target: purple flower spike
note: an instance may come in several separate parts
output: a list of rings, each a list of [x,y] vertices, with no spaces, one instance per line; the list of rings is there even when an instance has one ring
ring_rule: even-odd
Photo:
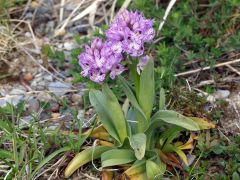
[[[113,48],[115,52],[121,52],[119,51],[125,52],[129,54],[134,57],[137,57],[142,55],[144,51],[144,43],[152,41],[155,35],[155,32],[153,26],[153,21],[145,18],[142,14],[142,13],[124,10],[120,13],[115,21],[111,24],[110,28],[106,32],[107,39],[113,44]]]
[[[79,63],[82,68],[82,73],[81,71],[82,76],[86,77],[89,76],[91,80],[97,83],[99,83],[103,82],[107,75],[107,73],[110,73],[110,77],[114,79],[117,75],[121,74],[124,70],[123,66],[120,63],[122,59],[122,55],[116,47],[115,51],[111,42],[104,43],[101,38],[96,38],[89,47],[89,45],[85,45],[85,52],[81,53],[78,57],[79,59]]]

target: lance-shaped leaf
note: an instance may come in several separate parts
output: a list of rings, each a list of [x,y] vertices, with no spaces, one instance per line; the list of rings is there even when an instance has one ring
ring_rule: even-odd
[[[91,103],[94,107],[98,114],[103,125],[112,137],[116,139],[121,145],[127,136],[128,135],[127,130],[126,120],[125,120],[123,112],[119,103],[116,97],[112,92],[107,85],[103,85],[103,92],[101,92],[97,90],[91,90],[89,94],[90,101]]]
[[[101,157],[102,167],[108,167],[118,165],[126,164],[132,162],[136,160],[136,158],[133,151],[130,149],[113,149],[108,151],[107,151],[102,154]]]
[[[154,63],[152,59],[150,59],[148,63],[144,68],[140,76],[140,82],[139,95],[138,99],[139,103],[145,114],[148,120],[150,118],[154,103],[155,97],[155,90],[154,71]]]
[[[146,164],[146,168],[147,176],[149,179],[154,180],[156,179],[157,180],[159,179],[160,180],[162,179],[162,175],[163,175],[165,171],[165,167],[161,167],[153,161],[151,160],[147,160]]]
[[[190,117],[194,122],[198,124],[201,130],[206,129],[208,129],[215,128],[215,124],[212,123],[207,121],[206,119],[202,118],[194,117]]]
[[[145,120],[146,118],[146,117],[137,100],[136,97],[128,84],[128,83],[123,77],[119,76],[119,80],[121,84],[126,95],[133,106],[134,107],[139,111],[144,118]]]
[[[159,110],[164,110],[166,98],[165,96],[165,92],[163,88],[161,88],[160,91],[159,104]]]
[[[132,136],[129,138],[130,144],[133,149],[135,153],[136,158],[139,160],[140,160],[144,157],[146,148],[146,141],[147,139],[145,134],[143,133],[138,133],[140,134],[136,134]]]
[[[135,161],[133,165],[124,172],[124,174],[125,174],[130,178],[133,176],[140,174],[143,174],[141,173],[145,172],[146,168],[146,160],[139,160]]]
[[[94,147],[92,147],[84,150],[77,154],[71,161],[68,165],[66,169],[65,170],[65,178],[67,178],[73,174],[78,168],[87,163],[95,159],[100,158],[100,157],[102,153],[111,149],[112,149],[112,147],[98,146]]]
[[[130,102],[134,108],[132,108],[132,114],[134,118],[135,119],[130,119],[137,122],[136,127],[137,127],[136,131],[140,133],[140,132],[144,132],[147,127],[147,119],[145,114],[141,108],[133,92],[128,84],[128,83],[123,77],[119,76],[119,80],[122,86],[124,91],[128,98]],[[135,130],[134,128],[133,132]]]
[[[151,120],[153,124],[154,121],[158,121],[160,120],[170,124],[173,124],[184,128],[192,131],[196,131],[200,130],[200,128],[197,123],[196,123],[191,119],[180,114],[174,111],[169,110],[165,110],[163,111],[159,111],[155,113]]]

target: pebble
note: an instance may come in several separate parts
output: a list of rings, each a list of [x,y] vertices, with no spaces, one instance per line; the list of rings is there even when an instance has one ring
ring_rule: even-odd
[[[64,44],[64,48],[69,51],[70,51],[75,48],[76,48],[76,44],[73,42],[65,42]]]
[[[29,100],[28,105],[28,111],[29,113],[36,112],[40,109],[40,103],[38,99],[34,98],[33,98]]]
[[[26,75],[25,73],[23,77],[25,81],[30,81],[34,78],[33,77],[31,73],[26,73]]]
[[[52,97],[49,93],[43,91],[41,92],[37,95],[37,99],[40,101],[48,102],[49,101],[53,98]]]
[[[225,99],[229,97],[230,93],[230,91],[228,90],[220,90],[220,89],[216,91],[213,95],[216,99]]]
[[[56,119],[60,117],[60,113],[52,113],[51,116],[53,119]]]
[[[51,104],[51,111],[55,113],[60,111],[59,110],[60,105],[56,102],[51,102],[50,106]]]
[[[73,94],[71,100],[72,98],[72,102],[79,104],[83,104],[83,98],[82,94]]]
[[[222,90],[220,89],[218,90],[214,93],[210,95],[207,96],[207,101],[212,102],[210,103],[214,103],[216,100],[223,99],[227,99],[229,97],[230,93],[230,91],[228,90]]]

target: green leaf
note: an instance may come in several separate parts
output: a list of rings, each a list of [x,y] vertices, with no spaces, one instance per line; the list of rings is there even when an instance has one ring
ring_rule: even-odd
[[[159,111],[155,113],[151,120],[152,122],[156,121],[161,120],[167,123],[176,125],[192,131],[196,131],[200,130],[200,128],[197,123],[196,123],[191,119],[180,114],[174,111],[168,110],[162,110],[164,111]]]
[[[180,133],[180,132],[184,130],[184,128],[178,126],[172,127],[163,132],[160,137],[160,145],[162,141],[164,143],[166,141],[165,145],[166,144],[170,144]]]
[[[163,173],[165,172],[164,168],[162,168],[157,164],[153,161],[149,160],[147,160],[146,165],[146,167],[147,177],[152,180],[159,180],[157,179],[161,180],[162,178]]]
[[[140,134],[136,134],[129,138],[130,144],[133,149],[135,153],[136,158],[139,160],[140,160],[144,157],[145,153],[146,145],[146,141],[147,139],[145,134],[143,133],[138,133]]]
[[[129,149],[112,149],[114,150],[110,150],[105,152],[101,155],[102,168],[106,167],[125,164],[132,162],[136,160],[136,158],[133,151]]]
[[[239,180],[240,178],[239,174],[235,171],[232,175],[232,180]]]
[[[152,59],[151,59],[145,67],[140,76],[140,82],[139,95],[138,99],[139,103],[143,110],[148,120],[150,118],[153,107],[155,98],[155,90],[154,71],[154,63]]]
[[[123,77],[119,76],[119,80],[121,85],[122,85],[124,91],[128,98],[130,102],[134,108],[132,108],[132,114],[134,118],[135,119],[130,119],[137,122],[136,127],[137,125],[137,132],[144,132],[147,127],[147,119],[144,112],[143,111],[140,106],[133,92],[129,86],[128,83]]]
[[[133,165],[124,172],[124,174],[125,174],[129,177],[134,176],[132,175],[140,174],[144,172],[145,172],[146,168],[146,160],[139,160],[135,161]]]
[[[97,147],[92,147],[84,150],[77,154],[71,161],[68,165],[66,169],[65,170],[65,178],[67,178],[73,174],[78,168],[87,163],[95,159],[100,158],[100,157],[102,154],[102,153],[111,149],[112,149],[112,147],[100,146],[95,146]]]
[[[163,88],[162,87],[160,91],[159,104],[159,110],[164,110],[166,98],[165,100],[165,92]]]
[[[93,105],[98,114],[103,125],[111,136],[117,140],[120,144],[122,144],[124,140],[128,135],[127,131],[128,132],[125,118],[123,112],[119,103],[116,97],[112,92],[107,85],[103,85],[103,92],[101,92],[97,90],[92,90],[89,92],[89,96],[91,104]]]

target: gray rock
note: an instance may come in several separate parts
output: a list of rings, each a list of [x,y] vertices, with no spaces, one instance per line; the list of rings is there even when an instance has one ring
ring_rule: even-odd
[[[28,112],[32,113],[33,112],[37,112],[40,108],[40,104],[38,99],[34,98],[33,98],[29,100],[28,105]]]
[[[55,95],[60,96],[61,96],[67,93],[71,88],[71,84],[69,83],[65,83],[57,81],[56,82],[52,82],[48,84],[48,89],[54,93]]]
[[[37,96],[37,99],[40,101],[48,102],[49,101],[53,98],[52,97],[49,93],[42,91],[44,92],[40,92]]]

